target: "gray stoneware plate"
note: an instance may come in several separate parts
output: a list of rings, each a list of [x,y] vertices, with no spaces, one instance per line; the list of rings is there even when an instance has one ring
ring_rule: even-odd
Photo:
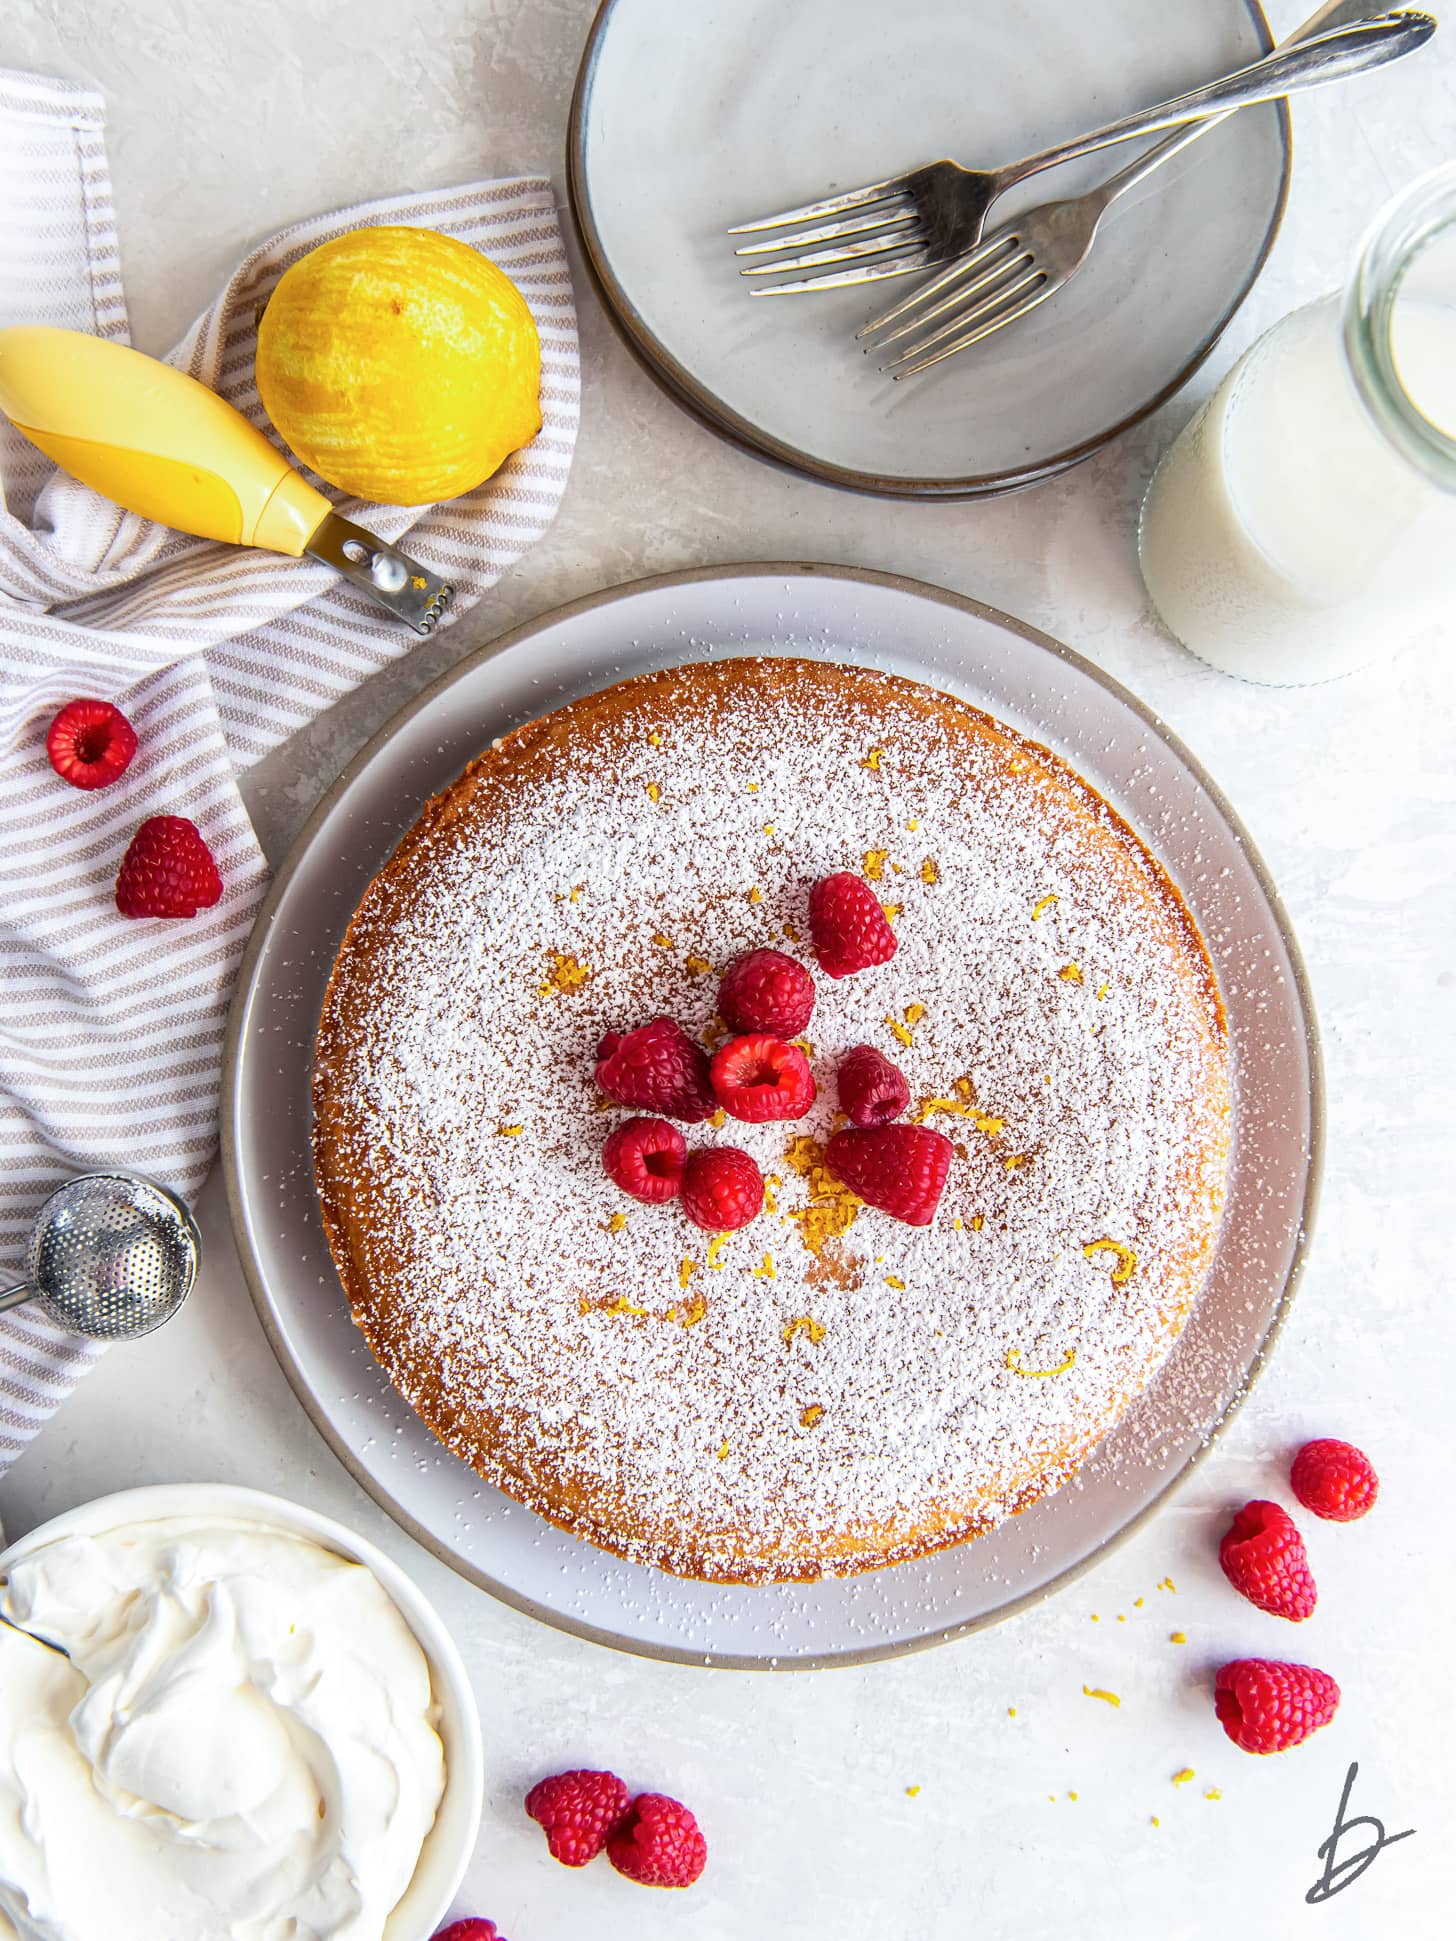
[[[232,1214],[258,1311],[280,1362],[319,1430],[362,1485],[429,1549],[487,1591],[561,1629],[657,1658],[749,1668],[864,1662],[928,1645],[1002,1618],[1076,1575],[1151,1512],[1186,1474],[1261,1365],[1299,1269],[1317,1190],[1322,1107],[1315,1025],[1298,950],[1261,861],[1210,778],[1132,695],[1057,642],[987,607],[911,580],[833,566],[745,565],[636,582],[548,614],[464,660],[367,745],[316,810],[263,905],[243,963],[230,1021],[223,1098],[223,1150]],[[364,888],[431,793],[448,784],[490,739],[566,701],[648,668],[747,653],[800,655],[881,667],[946,687],[1049,745],[1089,778],[1139,829],[1185,892],[1213,956],[1231,1019],[1238,1089],[1232,1191],[1209,1283],[1176,1351],[1150,1389],[1071,1483],[985,1537],[922,1561],[816,1585],[727,1588],[690,1582],[610,1557],[507,1501],[440,1446],[389,1387],[352,1324],[318,1221],[310,1151],[309,1071],[321,999],[336,948]]]
[[[672,395],[736,442],[825,481],[899,496],[987,496],[1064,471],[1156,408],[1197,370],[1258,278],[1281,221],[1290,172],[1288,112],[1273,105],[1243,110],[1120,201],[1109,215],[1092,260],[1067,291],[1023,321],[915,380],[894,385],[853,342],[855,331],[911,287],[912,278],[809,296],[750,301],[726,227],[948,154],[968,165],[996,166],[1256,59],[1271,43],[1258,0],[895,0],[692,0],[604,0],[590,35],[575,92],[567,155],[570,198],[594,279],[631,347]],[[1139,152],[1136,142],[1037,177],[1006,198],[992,221],[1049,198],[1078,193]]]

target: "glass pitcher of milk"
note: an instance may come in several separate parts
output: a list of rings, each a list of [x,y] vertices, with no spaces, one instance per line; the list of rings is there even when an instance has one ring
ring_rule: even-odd
[[[1351,286],[1283,318],[1246,353],[1165,455],[1147,491],[1139,528],[1140,563],[1147,588],[1167,627],[1195,654],[1224,671],[1258,682],[1293,686],[1329,679],[1396,651],[1428,626],[1443,602],[1456,609],[1456,164],[1418,180],[1385,210],[1365,239]]]

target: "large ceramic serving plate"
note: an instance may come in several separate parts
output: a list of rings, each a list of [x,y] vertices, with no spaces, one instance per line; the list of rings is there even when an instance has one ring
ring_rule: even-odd
[[[1135,1526],[1186,1473],[1261,1364],[1302,1257],[1318,1176],[1320,1085],[1313,1019],[1296,947],[1259,859],[1210,779],[1134,698],[1063,646],[991,609],[916,582],[842,568],[757,565],[670,576],[609,591],[545,616],[463,662],[374,738],[320,805],[274,884],[245,957],[230,1025],[222,1123],[232,1215],[260,1314],[279,1359],[318,1428],[360,1482],[422,1542],[483,1588],[559,1627],[644,1654],[720,1666],[805,1666],[885,1657],[980,1627],[1049,1592]],[[737,1588],[697,1584],[612,1558],[508,1502],[440,1446],[383,1379],[353,1324],[319,1225],[310,1154],[309,1070],[320,1004],[334,954],[358,897],[423,804],[493,737],[567,700],[644,669],[740,654],[795,654],[885,668],[946,687],[1046,743],[1083,772],[1137,827],[1181,885],[1208,942],[1228,1006],[1236,1064],[1236,1136],[1230,1199],[1212,1272],[1195,1314],[1165,1370],[1072,1483],[989,1535],[922,1561],[819,1585]]]
[[[1289,177],[1288,120],[1283,108],[1260,106],[1233,117],[1115,205],[1091,261],[1068,290],[1010,329],[914,380],[894,385],[852,341],[858,328],[911,286],[908,278],[828,294],[750,301],[727,227],[946,155],[969,165],[995,167],[1254,60],[1270,43],[1257,0],[894,0],[616,0],[604,0],[591,34],[577,85],[568,150],[569,190],[591,270],[628,341],[675,396],[720,430],[767,455],[832,482],[903,495],[977,496],[1014,488],[1066,468],[1151,411],[1196,370],[1256,280],[1279,226]],[[1138,152],[1136,143],[1035,178],[1000,205],[995,220],[1046,199],[1081,192]]]

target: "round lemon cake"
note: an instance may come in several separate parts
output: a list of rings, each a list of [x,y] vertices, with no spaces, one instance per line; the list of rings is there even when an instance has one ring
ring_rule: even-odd
[[[1066,1481],[1155,1375],[1190,1313],[1214,1249],[1227,1169],[1231,1086],[1224,1014],[1210,960],[1179,892],[1128,823],[1058,757],[959,699],[900,677],[809,660],[747,658],[647,673],[563,708],[494,743],[424,811],[369,887],[343,939],[322,1010],[314,1075],[316,1174],[324,1227],[356,1322],[389,1380],[445,1446],[512,1498],[609,1551],[695,1578],[745,1583],[814,1578],[903,1561],[983,1532]],[[593,1078],[598,1041],[667,1013],[709,1048],[727,1035],[715,1009],[720,975],[738,953],[771,944],[815,972],[817,1001],[804,1037],[819,1097],[799,1121],[685,1125],[689,1149],[730,1143],[751,1153],[768,1182],[762,1214],[729,1236],[698,1230],[679,1207],[631,1201],[605,1175],[600,1148],[628,1111],[601,1098]],[[914,1228],[860,1203],[826,1168],[839,1056],[860,1042],[878,1046],[908,1077],[911,1118],[949,1136],[955,1156],[933,1224]],[[813,883],[845,869],[872,883],[898,938],[891,961],[836,981],[816,969],[806,913]]]

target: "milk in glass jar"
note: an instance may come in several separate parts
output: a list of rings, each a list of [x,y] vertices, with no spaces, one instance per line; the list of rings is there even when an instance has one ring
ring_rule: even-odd
[[[1284,318],[1247,352],[1165,455],[1148,489],[1138,534],[1146,588],[1166,625],[1193,652],[1215,667],[1250,680],[1285,686],[1324,681],[1394,653],[1429,626],[1444,604],[1456,609],[1456,164],[1421,178],[1386,209],[1366,238],[1351,285]]]

